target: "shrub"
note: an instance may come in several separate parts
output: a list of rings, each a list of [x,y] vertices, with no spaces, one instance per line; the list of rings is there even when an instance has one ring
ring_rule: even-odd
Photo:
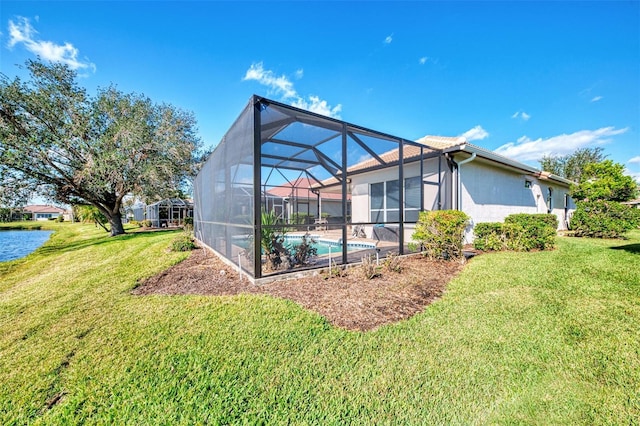
[[[419,213],[419,219],[416,225],[416,230],[411,237],[422,246],[425,256],[438,259],[449,259],[453,260],[463,258],[463,242],[465,229],[469,223],[469,218],[464,212],[453,210],[441,210],[437,211],[428,211]]]
[[[513,214],[506,217],[504,223],[503,231],[506,237],[507,248],[517,251],[523,251],[553,249],[555,246],[558,223],[557,217],[552,214]]]
[[[61,215],[60,215],[55,219],[56,221],[56,222],[60,223],[64,222],[64,217]]]
[[[402,270],[402,260],[398,253],[391,252],[387,254],[387,255],[384,261],[384,266],[387,271],[391,272],[400,273]]]
[[[376,263],[372,255],[369,254],[362,257],[362,274],[365,279],[370,280],[378,276],[379,276]]]
[[[487,222],[485,223],[477,223],[474,229],[475,238],[474,241],[474,248],[485,251],[498,251],[506,249],[506,238],[503,231],[503,224],[498,222]]]
[[[609,201],[584,201],[577,203],[577,207],[570,221],[570,228],[574,231],[574,235],[580,237],[605,238],[623,238],[626,232],[640,225],[640,210],[634,208],[617,202]]]
[[[148,228],[152,227],[152,221],[148,219],[147,219],[140,222],[144,225],[143,226]]]
[[[184,233],[173,240],[171,247],[172,251],[190,251],[196,248],[196,245],[191,234]]]
[[[551,249],[555,247],[556,230],[558,224],[556,216],[551,214],[513,214],[505,218],[505,223],[480,223],[475,226],[474,232],[476,237],[474,241],[474,247],[479,250],[492,251],[506,250],[523,251]]]
[[[292,224],[298,225],[302,225],[309,224],[313,223],[314,217],[315,216],[305,213],[293,213],[290,219]]]
[[[193,225],[193,217],[185,217],[184,220],[184,225]]]
[[[316,241],[307,234],[302,236],[301,243],[293,247],[292,252],[292,259],[291,263],[294,265],[306,265],[312,257],[317,256],[318,249],[315,245]]]

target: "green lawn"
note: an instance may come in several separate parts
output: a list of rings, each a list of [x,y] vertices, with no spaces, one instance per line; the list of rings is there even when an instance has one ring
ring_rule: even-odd
[[[444,297],[413,318],[366,333],[337,330],[317,314],[305,310],[293,303],[264,296],[207,297],[181,296],[132,297],[129,292],[139,281],[181,260],[186,254],[166,251],[176,233],[166,232],[132,234],[111,238],[91,225],[46,223],[58,231],[47,244],[25,259],[0,264],[0,424],[189,424],[262,423],[275,424],[638,424],[640,413],[640,231],[624,242],[561,238],[553,252],[492,254],[476,257],[450,285]]]

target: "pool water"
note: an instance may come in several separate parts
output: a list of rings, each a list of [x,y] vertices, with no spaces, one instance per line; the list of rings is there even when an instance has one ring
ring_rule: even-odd
[[[330,253],[334,254],[338,254],[342,252],[343,247],[341,242],[323,239],[317,236],[311,235],[311,238],[317,242],[313,246],[317,248],[317,255],[319,256],[326,255]],[[375,245],[371,243],[359,243],[347,242],[347,251],[351,252],[352,251],[374,249]],[[300,244],[303,236],[294,236],[286,235],[284,243],[290,249]]]

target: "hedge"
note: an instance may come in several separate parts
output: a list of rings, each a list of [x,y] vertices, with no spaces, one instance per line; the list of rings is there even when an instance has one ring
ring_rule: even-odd
[[[552,214],[513,214],[506,217],[504,223],[478,223],[474,230],[475,235],[474,246],[477,250],[490,251],[508,250],[523,251],[553,249],[555,245],[556,233],[558,222],[557,217]]]
[[[580,237],[607,238],[623,238],[626,232],[639,226],[640,224],[640,210],[634,208],[617,202],[609,201],[583,201],[577,203],[577,207],[570,221],[570,229],[574,231],[574,235]]]

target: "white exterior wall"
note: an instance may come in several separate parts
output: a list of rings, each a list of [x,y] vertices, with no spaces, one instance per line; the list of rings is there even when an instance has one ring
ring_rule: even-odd
[[[460,171],[462,186],[461,209],[471,217],[472,225],[483,222],[502,222],[509,214],[524,213],[548,213],[547,199],[548,195],[548,188],[552,188],[552,213],[558,217],[559,230],[566,229],[564,197],[569,191],[568,187],[530,176],[494,166],[477,159],[462,165]],[[472,229],[469,229],[466,236],[467,242],[471,242],[473,238]],[[576,208],[569,198],[569,214]],[[525,181],[531,182],[529,189],[525,185]]]

